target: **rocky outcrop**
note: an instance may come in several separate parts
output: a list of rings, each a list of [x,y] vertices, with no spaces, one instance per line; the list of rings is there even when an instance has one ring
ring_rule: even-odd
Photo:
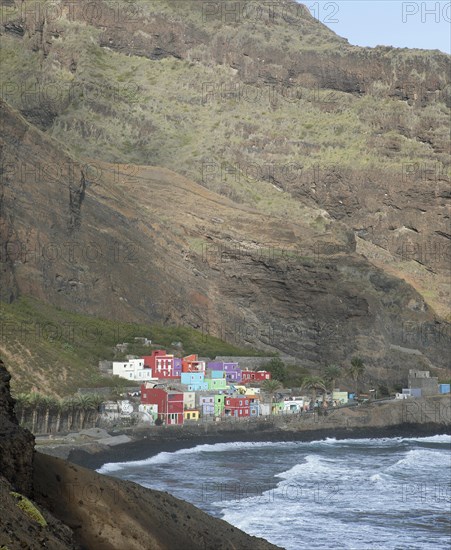
[[[270,550],[278,548],[264,540],[246,534],[223,521],[213,518],[189,504],[164,493],[148,490],[133,483],[121,481],[101,475],[61,460],[34,452],[34,439],[31,433],[19,427],[14,412],[14,401],[10,394],[9,385],[10,375],[0,360],[0,506],[1,514],[0,547],[9,549],[24,548],[31,550],[50,548],[54,550],[78,550],[82,548],[104,550],[171,550],[178,547],[190,550],[201,548]],[[23,495],[33,496],[33,500],[27,499]]]
[[[6,369],[2,361],[0,359],[0,475],[7,479],[15,490],[26,495],[32,495],[32,466],[34,450],[34,437],[29,431],[19,427],[17,420],[14,413],[14,401],[10,394],[10,375]]]
[[[93,548],[100,550],[172,550],[179,547],[188,550],[207,548],[222,550],[237,549],[267,550],[279,548],[262,539],[248,535],[222,520],[214,518],[190,504],[165,493],[144,488],[134,483],[115,479],[69,463],[57,458],[37,453],[34,473],[36,500],[74,530],[76,541],[84,548]]]

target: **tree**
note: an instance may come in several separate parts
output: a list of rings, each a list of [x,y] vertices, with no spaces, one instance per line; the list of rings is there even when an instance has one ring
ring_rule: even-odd
[[[21,393],[14,397],[16,402],[15,407],[16,415],[18,416],[20,415],[19,425],[23,426],[25,421],[26,413],[30,410],[31,406],[31,401],[30,394],[26,393]]]
[[[347,368],[348,373],[353,380],[355,384],[356,391],[357,393],[359,388],[358,384],[359,378],[360,380],[365,371],[365,366],[363,360],[359,357],[353,357],[351,361],[351,365]]]
[[[325,382],[322,377],[316,376],[308,376],[304,378],[302,386],[304,388],[313,390],[313,399],[316,400],[318,390],[323,391],[321,392],[326,392],[327,390]]]
[[[336,386],[336,382],[340,377],[341,373],[341,369],[339,367],[331,365],[326,365],[325,369],[324,370],[324,379],[327,384],[329,388],[332,392],[335,390]]]
[[[84,427],[86,417],[89,412],[97,409],[96,401],[94,400],[92,395],[86,394],[77,394],[75,397],[75,406],[78,411],[79,419],[79,429],[83,429]]]
[[[55,398],[48,396],[43,396],[41,403],[41,409],[45,411],[44,421],[44,425],[42,431],[44,433],[49,433],[49,424],[50,412],[57,410],[57,401]]]
[[[274,394],[282,385],[280,381],[274,379],[272,380],[265,380],[262,385],[262,389],[270,395],[270,409],[272,415],[272,409]]]
[[[72,397],[67,397],[63,399],[62,407],[62,411],[65,411],[67,414],[67,430],[69,431],[72,429],[75,409],[76,407],[76,402],[75,398],[71,396]]]
[[[44,396],[36,392],[32,392],[30,395],[30,407],[33,411],[32,418],[31,433],[35,433],[37,425],[38,416],[41,411],[42,407],[44,404]]]
[[[284,362],[278,357],[273,357],[265,366],[264,364],[264,369],[270,372],[272,376],[272,378],[278,380],[282,385],[286,380],[287,374]]]

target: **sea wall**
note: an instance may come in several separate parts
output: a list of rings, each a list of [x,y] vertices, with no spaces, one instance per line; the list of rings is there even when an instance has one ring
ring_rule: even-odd
[[[134,437],[132,442],[109,449],[100,450],[93,445],[91,449],[72,449],[69,454],[69,460],[86,467],[96,469],[106,462],[118,462],[144,459],[161,452],[172,452],[202,444],[214,444],[223,442],[282,441],[312,441],[329,437],[339,439],[352,438],[403,437],[416,437],[451,433],[451,402],[449,396],[438,396],[427,399],[378,403],[363,405],[351,409],[347,408],[339,409],[325,416],[313,415],[297,415],[273,417],[267,420],[242,420],[213,423],[201,423],[179,426],[164,426],[136,429],[128,433]]]

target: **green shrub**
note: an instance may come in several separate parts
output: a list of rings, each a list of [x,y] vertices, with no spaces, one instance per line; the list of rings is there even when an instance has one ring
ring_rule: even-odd
[[[32,502],[28,499],[19,493],[15,492],[9,493],[14,497],[19,499],[17,506],[22,510],[32,519],[36,522],[43,527],[47,527],[47,522],[40,512]]]

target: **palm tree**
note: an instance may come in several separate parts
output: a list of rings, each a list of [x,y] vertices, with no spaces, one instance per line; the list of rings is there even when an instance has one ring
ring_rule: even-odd
[[[71,396],[72,397],[67,397],[63,399],[62,406],[62,411],[68,412],[67,413],[67,431],[70,431],[72,429],[75,409],[76,407],[76,402],[75,398]]]
[[[99,417],[99,409],[104,400],[103,396],[97,393],[93,394],[90,395],[91,399],[92,407],[90,410],[88,421],[91,426],[91,427],[95,427],[96,424]]]
[[[356,393],[358,390],[358,381],[363,375],[365,371],[365,366],[363,360],[359,357],[353,357],[351,361],[350,367],[346,370],[353,380],[356,388]]]
[[[274,394],[282,385],[280,381],[276,380],[272,379],[274,380],[265,380],[262,385],[262,389],[266,392],[270,394],[270,412],[272,415],[272,410]]]
[[[63,413],[65,409],[64,404],[64,399],[60,399],[56,401],[55,408],[57,414],[56,415],[56,420],[54,432],[57,433],[60,431],[61,420],[62,414]]]
[[[97,407],[94,400],[92,395],[88,394],[78,394],[75,396],[76,402],[76,408],[78,409],[79,417],[79,430],[83,429],[84,427],[86,416],[90,411],[95,410]]]
[[[42,396],[41,405],[41,410],[45,410],[44,425],[42,432],[47,434],[49,430],[49,423],[50,411],[57,409],[57,401],[55,398],[48,396]]]
[[[30,407],[33,412],[32,419],[31,432],[34,433],[37,425],[38,416],[41,410],[43,404],[44,396],[36,392],[32,392],[29,397],[30,401]]]
[[[312,376],[308,376],[304,378],[302,386],[304,388],[313,390],[313,398],[316,402],[317,394],[318,390],[319,390],[325,393],[327,391],[326,386],[324,379],[318,376]]]
[[[324,379],[328,385],[330,390],[333,392],[336,388],[336,382],[339,378],[341,374],[341,370],[339,367],[332,365],[326,365],[325,369],[324,370]]]
[[[16,416],[20,411],[20,416],[19,425],[23,426],[24,425],[26,413],[30,410],[31,404],[30,398],[30,394],[26,393],[21,393],[15,396],[15,402],[16,400],[15,406]]]

